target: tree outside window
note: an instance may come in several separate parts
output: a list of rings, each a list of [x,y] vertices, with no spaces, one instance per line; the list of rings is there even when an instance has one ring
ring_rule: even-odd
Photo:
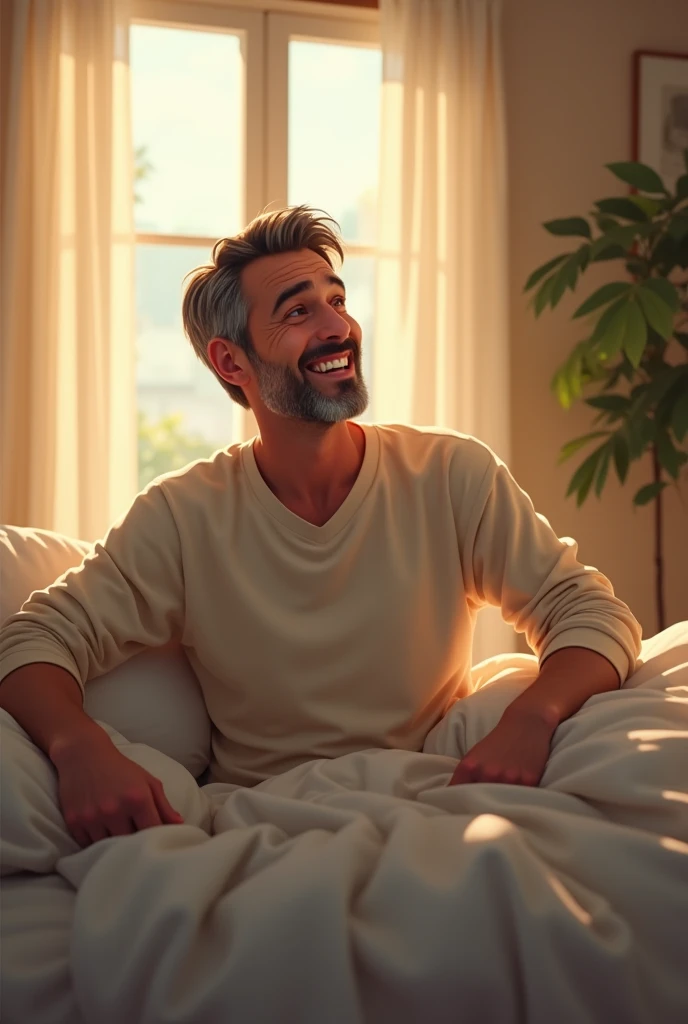
[[[138,417],[138,489],[142,489],[159,475],[179,469],[200,458],[207,458],[217,449],[203,437],[186,428],[184,414],[170,414],[154,419],[139,410]],[[155,169],[148,159],[145,146],[140,146],[135,149],[134,191],[134,204],[140,203],[141,198],[136,191],[136,185],[150,176]]]

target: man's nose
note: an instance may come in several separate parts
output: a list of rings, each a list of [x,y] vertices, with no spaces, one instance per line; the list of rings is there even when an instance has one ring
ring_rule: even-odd
[[[335,339],[345,340],[349,335],[351,330],[350,325],[346,319],[338,313],[336,309],[328,304],[327,308],[323,310],[317,326],[317,335],[320,340]]]

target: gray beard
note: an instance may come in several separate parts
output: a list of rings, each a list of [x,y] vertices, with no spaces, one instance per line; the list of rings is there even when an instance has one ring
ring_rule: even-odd
[[[335,423],[361,415],[368,407],[369,395],[361,373],[360,350],[355,343],[352,347],[356,373],[355,377],[338,381],[338,394],[332,396],[323,394],[304,376],[302,380],[298,379],[290,368],[262,360],[254,352],[248,356],[257,373],[257,380],[261,398],[268,409],[278,415],[309,422]]]

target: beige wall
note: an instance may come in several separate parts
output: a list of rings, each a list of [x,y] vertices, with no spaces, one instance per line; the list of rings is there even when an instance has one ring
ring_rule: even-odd
[[[558,533],[578,540],[580,559],[603,570],[642,623],[645,637],[656,632],[653,549],[653,505],[633,511],[631,499],[637,488],[652,479],[649,460],[635,463],[623,488],[612,474],[601,499],[590,497],[579,511],[573,499],[564,499],[571,473],[581,460],[555,465],[561,444],[591,429],[592,409],[581,404],[565,413],[548,389],[553,372],[583,334],[569,319],[576,306],[598,285],[618,275],[619,262],[590,269],[576,291],[536,321],[521,290],[531,270],[568,248],[540,227],[545,220],[587,213],[596,199],[624,192],[624,187],[603,164],[631,158],[631,59],[636,48],[688,52],[688,0],[504,0],[504,51],[509,153],[509,216],[513,442],[511,464],[514,475]],[[681,501],[673,488],[666,498],[664,543],[667,623],[688,618],[688,477],[685,470]]]

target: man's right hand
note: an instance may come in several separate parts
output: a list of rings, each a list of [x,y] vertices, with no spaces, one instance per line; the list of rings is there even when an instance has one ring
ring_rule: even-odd
[[[106,837],[130,834],[143,829],[164,824],[182,824],[184,819],[171,806],[165,796],[161,781],[121,753],[107,736],[95,741],[68,745],[50,756],[58,773],[60,805],[68,830],[81,847],[86,847]]]

